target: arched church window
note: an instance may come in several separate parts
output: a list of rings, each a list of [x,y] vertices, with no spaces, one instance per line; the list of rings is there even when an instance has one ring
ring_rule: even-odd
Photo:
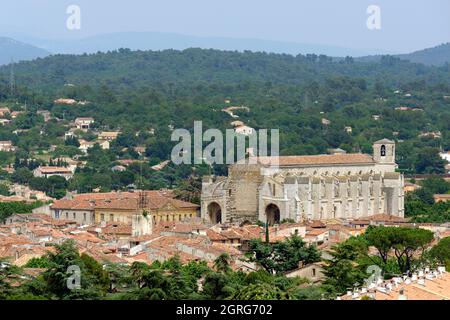
[[[321,197],[326,197],[326,186],[324,181],[322,181],[321,184]]]
[[[339,181],[337,180],[335,180],[334,187],[334,197],[338,197],[340,196],[339,189]]]
[[[381,147],[380,153],[382,157],[386,156],[386,147],[387,146],[383,145]]]

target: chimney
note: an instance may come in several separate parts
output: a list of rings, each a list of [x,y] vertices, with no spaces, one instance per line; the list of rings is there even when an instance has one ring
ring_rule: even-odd
[[[400,289],[399,296],[398,295],[398,300],[408,300],[408,297],[405,295],[404,290],[405,289]]]

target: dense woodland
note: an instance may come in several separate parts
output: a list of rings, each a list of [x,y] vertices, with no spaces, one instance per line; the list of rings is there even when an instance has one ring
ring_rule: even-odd
[[[151,166],[169,158],[174,143],[170,141],[170,127],[192,129],[194,120],[203,120],[203,130],[209,128],[228,129],[234,119],[221,110],[228,106],[246,106],[250,111],[240,110],[235,112],[243,122],[256,129],[280,129],[280,150],[282,155],[326,153],[330,148],[341,148],[349,152],[372,153],[372,142],[382,138],[394,139],[397,143],[397,161],[400,171],[409,174],[442,174],[446,163],[438,156],[439,150],[450,150],[450,68],[448,64],[438,67],[404,61],[392,56],[384,56],[375,62],[359,62],[350,57],[336,61],[324,55],[291,55],[194,49],[154,51],[133,51],[121,49],[113,52],[81,55],[58,55],[14,65],[15,91],[10,90],[11,65],[0,68],[0,105],[9,106],[11,110],[26,111],[8,125],[0,126],[0,140],[12,140],[19,150],[13,154],[0,152],[0,165],[13,164],[17,172],[11,175],[1,171],[3,180],[27,184],[58,198],[64,196],[66,189],[87,192],[98,187],[105,191],[124,188],[131,184],[148,189],[167,187],[177,189],[181,198],[198,203],[201,176],[205,174],[226,174],[226,167],[201,165],[193,166],[169,166],[160,171],[151,170]],[[113,142],[110,150],[103,150],[94,146],[85,157],[78,149],[78,139],[63,140],[69,122],[80,116],[90,116],[95,118],[94,130],[121,130],[122,134]],[[72,180],[32,178],[31,172],[39,163],[49,163],[48,155],[53,159],[77,155],[88,162],[85,168],[79,169]],[[133,149],[137,146],[145,146],[145,163],[132,165],[124,172],[110,172],[118,159],[141,159]],[[81,101],[90,101],[85,105],[57,105],[52,102],[58,98],[71,98]],[[49,110],[57,119],[46,122],[35,112],[39,109]],[[440,137],[418,136],[427,132],[440,132]],[[82,132],[83,139],[94,140],[94,135]],[[323,118],[330,120],[328,126],[322,123]],[[57,145],[56,150],[48,151],[51,145]],[[346,132],[345,127],[352,127],[352,132]],[[409,110],[395,110],[406,106]]]

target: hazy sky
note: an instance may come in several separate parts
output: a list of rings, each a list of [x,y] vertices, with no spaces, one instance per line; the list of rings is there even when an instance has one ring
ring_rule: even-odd
[[[237,38],[254,38],[305,43],[324,44],[353,48],[375,48],[390,51],[394,53],[416,50],[450,41],[450,0],[266,0],[105,0],[1,0],[0,15],[0,35],[9,35],[15,32],[42,37],[62,38],[81,37],[98,34],[125,31],[152,31],[169,32],[200,36],[219,36]],[[81,30],[68,31],[66,27],[66,10],[69,5],[78,5],[81,9]],[[369,5],[378,5],[381,10],[381,30],[369,30],[365,24],[368,17],[366,10]]]

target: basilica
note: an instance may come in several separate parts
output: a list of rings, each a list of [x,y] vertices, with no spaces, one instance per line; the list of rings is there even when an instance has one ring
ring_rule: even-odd
[[[357,219],[380,214],[404,217],[404,176],[396,171],[395,154],[395,142],[386,139],[373,143],[373,155],[358,153],[353,154],[339,153],[320,155],[267,157],[259,157],[250,162],[233,164],[229,168],[227,177],[208,176],[203,178],[201,201],[201,218],[214,224],[221,223],[254,223],[258,221],[274,224],[287,220],[298,222],[317,220],[340,219]]]

